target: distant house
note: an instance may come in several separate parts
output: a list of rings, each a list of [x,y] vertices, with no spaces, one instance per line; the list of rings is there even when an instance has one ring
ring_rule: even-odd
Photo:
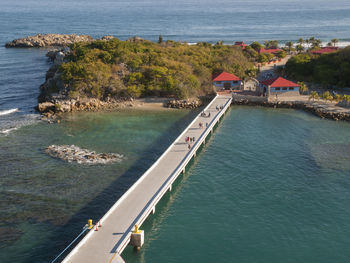
[[[291,81],[285,79],[281,77],[265,80],[260,82],[260,89],[264,96],[269,96],[267,97],[274,96],[296,96],[300,95],[299,90],[300,85],[297,84]]]
[[[213,85],[218,88],[221,88],[227,90],[238,88],[240,88],[241,84],[241,79],[235,75],[225,72],[220,73],[220,74],[213,76]]]
[[[240,46],[242,49],[246,49],[244,48],[248,45],[246,44],[242,41],[236,41],[234,45],[236,46]]]
[[[283,50],[278,48],[274,49],[271,48],[269,49],[260,48],[259,50],[259,54],[263,53],[265,54],[269,53],[270,54],[275,54],[281,51],[283,51]]]
[[[334,52],[338,50],[338,47],[323,47],[320,49],[311,51],[312,54],[316,54],[321,55],[326,53],[330,53]]]

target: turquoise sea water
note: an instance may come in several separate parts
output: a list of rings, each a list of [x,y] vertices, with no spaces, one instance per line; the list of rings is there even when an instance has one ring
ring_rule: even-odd
[[[300,111],[291,110],[242,107],[233,107],[210,141],[192,165],[191,169],[180,179],[176,187],[156,208],[156,214],[150,217],[143,226],[146,237],[145,246],[136,254],[131,247],[122,254],[127,262],[260,262],[268,263],[289,262],[348,262],[350,255],[349,247],[350,225],[349,221],[350,213],[350,124],[320,119]]]
[[[191,120],[195,113],[184,110],[163,110],[155,111],[125,110],[120,112],[106,113],[80,113],[66,116],[62,123],[50,125],[43,123],[27,126],[11,133],[7,136],[0,136],[0,234],[0,262],[46,262],[53,259],[80,231],[89,218],[97,221],[128,188],[161,154]],[[73,163],[68,163],[48,156],[44,151],[50,144],[73,144],[77,146],[98,152],[109,152],[122,154],[124,158],[121,162],[105,165],[81,165]]]

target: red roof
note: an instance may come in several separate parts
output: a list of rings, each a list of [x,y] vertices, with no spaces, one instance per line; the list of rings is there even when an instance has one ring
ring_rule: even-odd
[[[263,81],[261,81],[261,84],[272,87],[299,87],[301,86],[291,81],[285,79],[281,77],[279,77],[277,78],[270,79]]]
[[[228,72],[223,72],[218,75],[214,76],[213,81],[237,81],[241,80],[240,78],[233,74],[227,73]]]
[[[334,52],[338,50],[338,48],[336,47],[324,47],[318,50],[313,50],[312,53],[315,54],[321,54]]]
[[[261,48],[259,51],[259,53],[268,53],[273,54],[277,52],[281,51],[283,50],[278,48],[276,49],[267,49]]]
[[[243,48],[243,49],[248,45],[246,44],[242,41],[236,41],[234,45],[237,46],[239,46]]]

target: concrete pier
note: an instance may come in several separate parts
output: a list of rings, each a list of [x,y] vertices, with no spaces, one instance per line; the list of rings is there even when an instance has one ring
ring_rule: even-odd
[[[150,213],[156,213],[156,205],[165,193],[171,189],[173,183],[180,174],[186,170],[186,166],[189,162],[196,154],[200,146],[205,143],[206,137],[213,131],[214,127],[230,106],[232,98],[230,95],[217,95],[204,110],[207,116],[198,115],[191,123],[169,147],[162,155],[130,188],[110,209],[103,217],[100,221],[103,227],[96,231],[91,230],[77,245],[62,262],[66,263],[71,262],[77,263],[116,262],[124,262],[120,255],[128,244],[132,241],[133,245],[143,244],[143,235],[147,235],[147,233],[142,234],[138,233],[135,236],[135,225],[141,226]],[[188,145],[185,140],[187,136],[196,138],[189,149]]]

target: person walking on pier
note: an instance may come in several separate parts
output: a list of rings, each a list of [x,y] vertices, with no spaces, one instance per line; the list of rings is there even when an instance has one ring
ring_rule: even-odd
[[[190,152],[191,148],[191,145],[189,143],[188,145],[188,149]]]

